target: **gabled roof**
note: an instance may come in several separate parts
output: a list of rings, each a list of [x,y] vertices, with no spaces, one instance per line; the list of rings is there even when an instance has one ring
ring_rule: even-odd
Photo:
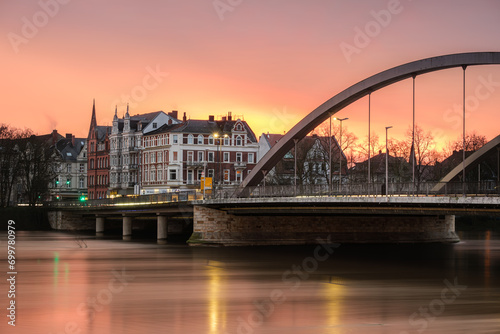
[[[57,150],[60,154],[64,162],[65,161],[76,161],[78,156],[83,148],[85,144],[86,139],[80,138],[75,138],[75,146],[72,142],[72,139],[62,138],[57,142],[55,146]]]

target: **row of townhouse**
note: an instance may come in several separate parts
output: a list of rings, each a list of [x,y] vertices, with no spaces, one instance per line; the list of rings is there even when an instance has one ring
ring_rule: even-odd
[[[179,124],[166,124],[144,136],[144,146],[142,152],[141,178],[142,186],[142,192],[146,194],[151,193],[164,192],[174,188],[199,188],[203,176],[210,177],[216,187],[234,186],[242,182],[243,178],[250,173],[257,161],[258,145],[255,135],[246,122],[239,119],[233,120],[232,116],[229,114],[220,120],[215,120],[213,115],[207,120],[185,120]]]
[[[198,189],[203,176],[212,177],[214,187],[227,187],[239,184],[255,165],[258,158],[258,145],[256,136],[244,120],[234,119],[230,113],[216,120],[214,116],[209,116],[208,120],[197,120],[187,119],[185,112],[182,119],[178,119],[178,111],[166,112],[160,111],[130,116],[128,105],[124,117],[119,119],[116,108],[111,127],[97,125],[94,102],[87,144],[88,172],[87,178],[89,199],[97,199],[109,197],[159,193],[185,189]]]

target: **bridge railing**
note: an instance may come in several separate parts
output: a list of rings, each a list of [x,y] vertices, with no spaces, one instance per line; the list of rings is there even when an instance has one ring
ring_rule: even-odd
[[[362,182],[357,183],[353,182],[329,185],[325,184],[309,185],[261,185],[253,189],[249,197],[283,197],[306,196],[386,196],[386,187],[385,183],[379,182],[370,183]],[[500,196],[500,183],[493,181],[479,182],[470,183],[454,182],[443,183],[437,182],[427,182],[415,183],[411,182],[389,183],[387,190],[388,196],[485,196]]]
[[[96,207],[119,206],[127,206],[150,205],[181,202],[184,202],[203,199],[203,195],[195,190],[190,191],[185,191],[165,193],[157,194],[110,198],[82,201],[55,201],[47,202],[44,206],[55,207],[69,208],[74,207]]]

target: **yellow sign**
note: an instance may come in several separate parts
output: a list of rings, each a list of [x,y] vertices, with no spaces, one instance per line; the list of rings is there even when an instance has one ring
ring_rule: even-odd
[[[201,190],[211,190],[212,188],[212,177],[201,177]]]

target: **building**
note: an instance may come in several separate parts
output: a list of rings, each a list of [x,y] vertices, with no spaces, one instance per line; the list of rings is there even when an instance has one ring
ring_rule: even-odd
[[[234,120],[230,112],[219,120],[215,120],[215,116],[209,116],[208,120],[187,120],[185,114],[181,123],[170,123],[164,124],[156,130],[144,134],[141,171],[142,193],[147,194],[166,192],[175,189],[190,189],[199,188],[202,175],[212,178],[213,184],[218,189],[228,188],[239,184],[250,172],[257,162],[258,145],[255,135],[247,123],[240,119]]]
[[[110,153],[111,166],[110,169],[110,196],[123,196],[136,194],[140,194],[140,182],[141,178],[140,174],[142,139],[144,135],[157,130],[166,125],[180,124],[182,122],[177,119],[177,110],[167,114],[162,111],[155,112],[130,116],[129,111],[129,106],[123,118],[118,118],[116,108],[113,120],[112,130],[109,137],[111,146]]]
[[[387,158],[388,162],[388,177],[390,183],[396,183],[409,182],[411,179],[411,165],[402,157],[394,157],[389,154]],[[384,153],[380,150],[378,154],[370,158],[370,172],[371,182],[376,183],[385,183],[386,179],[386,153]],[[368,172],[368,159],[364,161],[356,163],[350,170],[351,181],[363,183],[367,182]]]
[[[51,199],[64,200],[74,200],[83,198],[87,198],[87,150],[86,139],[82,138],[76,138],[71,134],[66,134],[66,137],[59,139],[55,145],[56,153],[55,162],[56,160],[56,177],[50,189]]]
[[[330,152],[329,148],[330,142],[329,137],[320,136],[314,135],[305,137],[301,140],[297,142],[297,146],[288,151],[283,158],[266,176],[266,181],[270,184],[293,185],[295,174],[297,177],[297,185],[316,184],[328,184],[328,178],[330,174]],[[333,182],[338,182],[341,174],[343,179],[347,174],[347,160],[343,152],[340,155],[340,147],[335,137],[332,135],[331,146],[331,163],[333,166],[331,175]],[[264,133],[259,137],[259,161],[284,135]],[[295,163],[298,169],[295,172]],[[340,174],[340,170],[342,164],[342,173]],[[339,161],[341,156],[342,162]]]
[[[110,160],[109,155],[110,149],[109,138],[111,131],[111,127],[107,126],[97,126],[95,107],[95,100],[93,105],[91,121],[87,141],[87,179],[88,199],[101,199],[109,196],[109,168]]]

